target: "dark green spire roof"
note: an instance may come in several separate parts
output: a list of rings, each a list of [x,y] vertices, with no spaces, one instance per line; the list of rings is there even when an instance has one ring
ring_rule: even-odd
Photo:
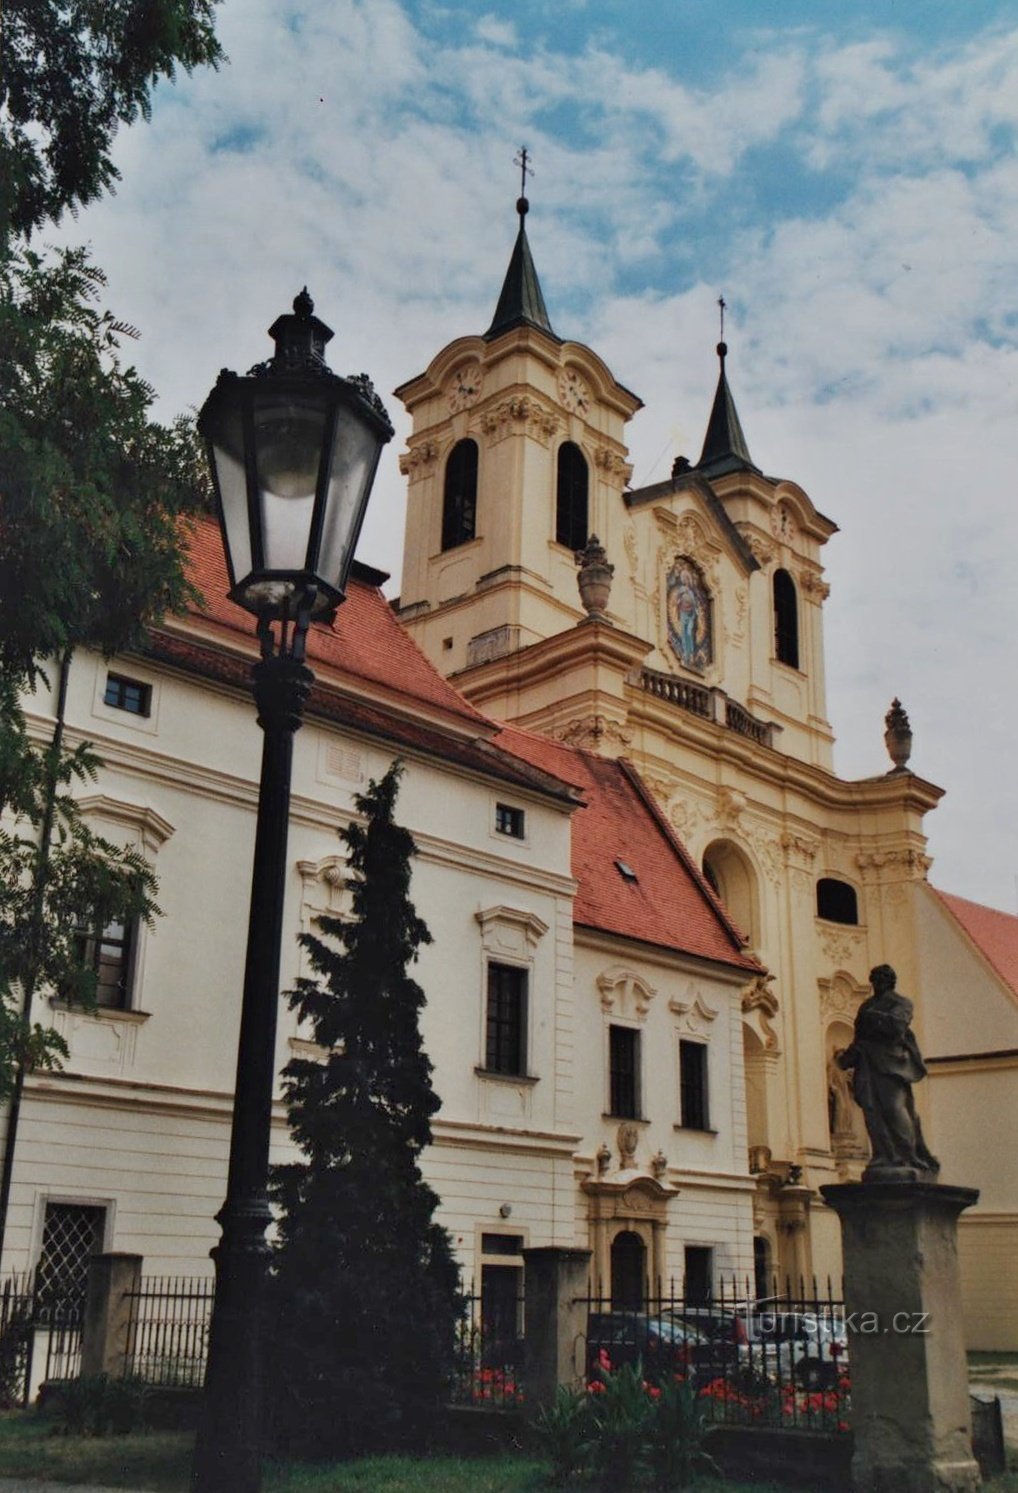
[[[492,323],[485,335],[485,340],[490,340],[515,327],[524,324],[534,326],[554,337],[525,230],[525,216],[529,206],[526,197],[521,197],[516,204],[520,219],[519,230]]]
[[[760,471],[752,461],[725,373],[726,344],[722,341],[716,346],[720,362],[719,380],[697,469],[706,476],[719,476],[732,471],[743,470]]]

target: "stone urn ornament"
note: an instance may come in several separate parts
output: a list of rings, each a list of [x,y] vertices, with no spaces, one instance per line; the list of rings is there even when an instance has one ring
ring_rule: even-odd
[[[596,535],[592,534],[583,550],[575,552],[575,560],[579,568],[577,578],[581,601],[589,620],[607,623],[606,610],[610,595],[614,566],[608,562],[606,552]]]
[[[895,697],[885,717],[885,727],[884,742],[893,764],[891,772],[904,772],[911,753],[913,737],[908,717],[899,699]]]

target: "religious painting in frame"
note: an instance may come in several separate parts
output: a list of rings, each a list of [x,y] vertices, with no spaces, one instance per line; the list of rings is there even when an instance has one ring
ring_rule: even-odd
[[[666,583],[668,638],[670,645],[681,663],[688,668],[702,672],[713,662],[714,650],[712,600],[699,567],[689,557],[680,555],[675,558],[668,572]]]

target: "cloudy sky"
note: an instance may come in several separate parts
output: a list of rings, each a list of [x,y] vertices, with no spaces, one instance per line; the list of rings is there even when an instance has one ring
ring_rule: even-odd
[[[716,379],[717,294],[728,299],[729,374],[753,457],[767,473],[794,478],[841,528],[826,551],[828,696],[840,774],[856,778],[884,772],[883,714],[896,693],[909,710],[916,738],[911,767],[949,791],[929,821],[934,884],[1015,912],[1018,899],[1018,712],[1013,685],[1018,592],[1010,574],[1018,547],[1014,461],[1018,380],[1018,31],[1011,6],[984,0],[954,6],[886,0],[478,0],[223,1],[218,28],[230,65],[158,90],[152,121],[121,132],[119,192],[65,225],[69,242],[88,241],[110,277],[110,306],[144,332],[134,352],[168,416],[201,402],[222,365],[244,369],[269,351],[263,331],[305,282],[337,336],[330,349],[337,372],[367,371],[383,394],[421,369],[447,340],[488,326],[515,233],[516,149],[525,142],[534,159],[528,231],[555,331],[593,346],[647,405],[629,427],[635,486],[665,477],[676,453],[697,457]],[[398,435],[383,460],[360,556],[399,575],[404,494],[395,459],[408,425],[391,398]]]

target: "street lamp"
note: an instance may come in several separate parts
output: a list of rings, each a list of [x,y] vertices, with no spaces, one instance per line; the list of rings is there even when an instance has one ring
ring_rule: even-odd
[[[367,377],[341,378],[328,370],[323,351],[333,332],[316,317],[306,288],[270,329],[276,354],[243,377],[223,369],[199,416],[198,427],[207,444],[231,584],[230,597],[256,616],[262,659],[253,667],[254,695],[264,737],[226,1201],[218,1214],[223,1236],[214,1251],[216,1282],[202,1414],[192,1468],[193,1493],[256,1493],[260,1485],[261,1400],[259,1338],[268,1252],[265,1231],[270,1219],[267,1182],[293,740],[314,677],[303,661],[309,622],[329,616],[341,601],[382,447],[394,431]]]

